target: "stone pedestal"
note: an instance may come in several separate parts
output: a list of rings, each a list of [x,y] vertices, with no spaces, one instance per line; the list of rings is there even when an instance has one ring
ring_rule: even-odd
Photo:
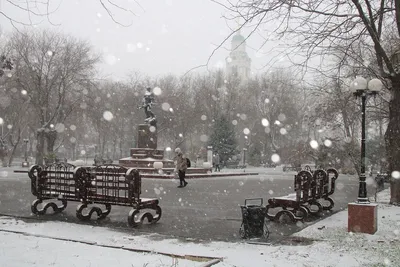
[[[141,173],[146,174],[152,174],[157,178],[158,173],[171,174],[173,173],[175,166],[173,160],[164,159],[164,150],[157,149],[157,134],[155,126],[145,125],[139,125],[138,130],[137,148],[130,148],[130,157],[123,158],[119,160],[119,164],[125,167],[130,168],[137,168]],[[211,171],[211,168],[205,168],[202,166],[199,168],[190,168],[187,170],[187,174],[206,174]],[[162,171],[154,168],[154,162],[162,162]]]
[[[377,204],[373,204],[369,203],[366,204],[362,203],[348,203],[348,232],[364,233],[373,234],[377,231]]]
[[[157,149],[157,136],[156,127],[142,124],[138,126],[137,147],[138,148],[146,148]]]
[[[157,136],[156,127],[145,124],[138,126],[137,141],[137,148],[130,148],[130,157],[124,158],[119,160],[119,164],[123,166],[128,167],[143,168],[148,170],[145,171],[154,171],[153,166],[154,162],[162,162],[165,169],[166,168],[174,168],[174,162],[171,160],[164,160],[164,150],[157,150]]]

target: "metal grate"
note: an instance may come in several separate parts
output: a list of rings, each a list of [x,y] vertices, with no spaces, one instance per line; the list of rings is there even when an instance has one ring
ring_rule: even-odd
[[[76,186],[74,178],[74,174],[73,170],[75,166],[71,164],[60,162],[61,163],[56,163],[46,166],[39,174],[37,185],[38,194],[40,198],[44,199],[49,198],[53,198],[69,200],[77,200],[76,191]]]

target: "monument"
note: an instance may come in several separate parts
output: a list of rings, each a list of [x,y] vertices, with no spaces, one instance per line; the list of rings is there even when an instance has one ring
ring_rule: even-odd
[[[145,120],[145,124],[138,125],[137,134],[137,147],[130,149],[130,157],[120,159],[119,164],[125,167],[138,169],[143,178],[162,178],[171,179],[175,177],[173,173],[175,168],[173,160],[164,159],[164,150],[157,149],[157,120],[155,115],[152,111],[152,107],[155,99],[151,88],[147,88],[143,99],[142,104],[138,109],[143,109],[146,116]],[[187,169],[186,178],[196,178],[217,176],[211,173],[212,172],[211,157],[209,161],[201,166],[191,167]],[[219,171],[218,176],[236,176],[244,174],[242,173],[220,173]],[[245,175],[252,175],[258,173],[248,173]],[[211,156],[213,151],[209,152]]]
[[[139,168],[143,172],[155,172],[154,163],[157,162],[162,162],[162,168],[172,171],[174,167],[174,161],[164,159],[164,150],[157,149],[157,122],[155,114],[152,111],[152,107],[155,99],[151,88],[147,87],[142,101],[142,105],[138,109],[144,109],[145,115],[145,124],[138,125],[137,138],[137,148],[130,148],[130,157],[120,159],[119,164],[125,167],[132,167]]]

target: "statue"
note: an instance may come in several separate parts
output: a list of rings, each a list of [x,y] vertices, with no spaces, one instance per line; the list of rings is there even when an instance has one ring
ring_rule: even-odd
[[[152,105],[154,102],[154,95],[150,87],[147,87],[146,90],[145,94],[142,101],[142,106],[139,108],[143,108],[145,112],[146,117],[145,122],[152,126],[156,126],[156,118],[154,114],[151,110]]]

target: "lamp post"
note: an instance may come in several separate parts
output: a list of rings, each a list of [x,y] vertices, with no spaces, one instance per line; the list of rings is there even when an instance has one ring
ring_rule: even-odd
[[[2,164],[3,167],[7,167],[6,154],[7,156],[7,149],[5,143],[3,133],[3,129],[4,121],[1,117],[0,120],[1,129],[0,144],[0,160]]]
[[[0,119],[1,131],[1,139],[3,139],[3,129],[4,121],[1,117]]]
[[[365,78],[359,76],[353,81],[352,88],[352,92],[357,98],[360,97],[361,99],[362,120],[361,125],[362,128],[361,133],[361,158],[360,171],[359,182],[358,203],[370,203],[367,196],[366,181],[366,164],[365,160],[366,142],[366,135],[365,131],[366,119],[366,103],[368,95],[376,95],[381,91],[382,87],[382,82],[378,79],[372,79],[368,82]]]
[[[24,162],[22,162],[22,167],[29,167],[28,156],[28,144],[29,140],[27,139],[23,139],[23,141],[25,145],[24,160]]]
[[[368,95],[376,95],[382,89],[382,82],[378,79],[372,79],[368,82],[365,78],[358,76],[353,82],[351,88],[353,94],[357,97],[361,97],[362,118],[361,149],[361,159],[359,181],[359,189],[357,202],[348,204],[348,232],[357,232],[373,234],[377,231],[377,203],[370,203],[367,194],[366,182],[365,165],[365,139],[366,103]]]

